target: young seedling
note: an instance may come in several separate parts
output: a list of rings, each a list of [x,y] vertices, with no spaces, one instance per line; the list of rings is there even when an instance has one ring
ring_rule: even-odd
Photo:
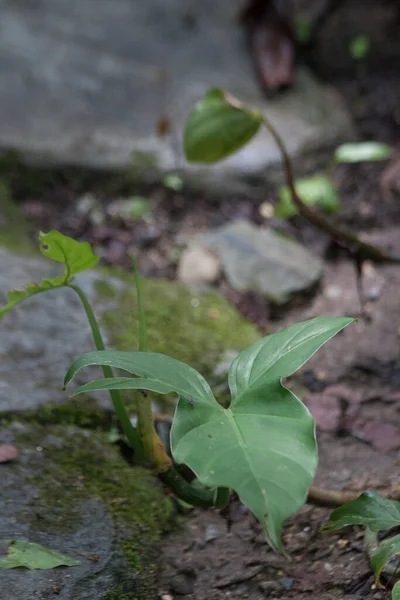
[[[230,490],[235,491],[261,522],[266,538],[275,549],[284,552],[280,532],[285,519],[300,508],[305,501],[317,467],[317,451],[314,420],[305,405],[282,383],[282,379],[294,373],[327,341],[354,320],[337,317],[321,317],[293,325],[277,333],[264,337],[247,348],[233,361],[229,369],[228,382],[231,394],[230,405],[226,409],[218,403],[205,379],[191,366],[162,354],[147,352],[146,331],[140,282],[135,263],[140,322],[139,351],[125,352],[105,350],[100,331],[93,311],[82,289],[73,282],[74,275],[96,264],[97,260],[88,244],[81,244],[55,231],[40,235],[42,253],[65,264],[64,274],[54,279],[27,285],[24,290],[9,292],[7,305],[0,311],[0,319],[19,302],[35,294],[57,287],[68,286],[80,297],[90,323],[97,351],[88,353],[76,359],[67,372],[64,384],[68,385],[79,370],[90,365],[101,365],[105,379],[93,381],[78,388],[73,395],[100,390],[109,390],[119,419],[129,442],[140,457],[144,458],[179,498],[193,505],[222,508],[228,503]],[[143,396],[138,401],[138,427],[133,429],[120,395],[122,389],[145,390],[159,394],[175,394],[179,397],[171,429],[171,449],[174,463],[186,464],[198,477],[192,485],[178,473],[154,429],[149,398]],[[113,377],[113,367],[128,372],[129,377]]]
[[[392,591],[392,600],[400,600],[400,582],[396,581],[400,578],[398,567],[389,562],[395,557],[400,555],[400,534],[390,537],[379,543],[378,538],[378,532],[394,528],[400,526],[400,502],[388,499],[372,491],[366,491],[356,499],[345,504],[331,513],[329,521],[322,527],[322,531],[329,532],[335,532],[344,527],[357,525],[365,527],[364,545],[374,573],[376,585],[383,587],[380,579],[385,579],[389,584],[394,585]]]

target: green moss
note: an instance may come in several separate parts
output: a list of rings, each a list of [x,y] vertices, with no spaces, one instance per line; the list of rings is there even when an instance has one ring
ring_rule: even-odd
[[[139,574],[140,598],[153,597],[157,564],[157,553],[156,546],[161,534],[169,527],[171,508],[155,478],[147,469],[129,466],[122,458],[116,448],[108,443],[106,434],[98,432],[89,432],[72,427],[58,426],[51,427],[38,425],[18,437],[19,444],[43,447],[40,463],[43,467],[39,476],[32,477],[31,483],[39,490],[34,502],[34,510],[30,507],[19,515],[19,519],[27,521],[38,530],[61,533],[74,530],[79,522],[81,501],[99,498],[112,516],[118,532],[121,553],[125,560],[125,571],[121,573],[121,580],[129,580],[129,573]],[[115,597],[130,600],[136,599],[136,593],[129,591],[124,595]],[[37,468],[32,468],[32,472],[37,472]]]
[[[102,410],[92,398],[82,398],[78,399],[72,398],[66,403],[61,405],[52,403],[44,405],[35,410],[24,411],[23,416],[23,422],[28,424],[39,425],[75,425],[82,428],[109,431],[112,425],[117,421],[113,411]],[[1,415],[1,423],[7,424],[15,421],[17,414],[11,411]]]
[[[255,327],[243,318],[233,306],[218,293],[193,294],[185,285],[159,280],[143,280],[143,290],[148,336],[149,350],[156,352],[165,353],[194,367],[212,382],[215,367],[227,350],[241,350],[260,337]],[[130,283],[130,289],[118,294],[118,310],[106,311],[103,315],[103,323],[109,334],[112,345],[121,350],[137,350],[138,330],[136,297],[133,278],[125,276],[125,281]],[[98,283],[98,291],[101,296],[104,289],[104,284],[108,284],[108,296],[112,293],[108,281]]]

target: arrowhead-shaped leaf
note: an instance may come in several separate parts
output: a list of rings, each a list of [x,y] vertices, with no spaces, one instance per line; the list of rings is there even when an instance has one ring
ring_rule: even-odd
[[[20,540],[14,541],[7,541],[8,545],[8,555],[0,560],[0,568],[4,568],[9,569],[22,567],[33,570],[44,569],[52,569],[61,566],[76,566],[81,564],[81,562],[72,558],[55,552],[38,544]]]
[[[366,491],[356,499],[347,503],[333,511],[328,522],[322,528],[322,530],[330,533],[351,525],[358,525],[365,526],[374,531],[386,530],[400,525],[400,502],[388,499],[373,491]]]
[[[317,466],[317,454],[313,419],[305,405],[281,384],[281,378],[291,374],[306,362],[322,344],[353,320],[344,318],[319,318],[294,325],[278,333],[266,337],[247,348],[232,364],[229,373],[229,384],[232,396],[231,406],[226,410],[216,402],[206,381],[191,367],[166,356],[152,353],[103,351],[86,354],[75,361],[65,377],[66,385],[80,368],[92,364],[116,367],[136,375],[141,379],[117,378],[98,381],[81,387],[76,393],[97,389],[140,388],[165,393],[174,391],[180,395],[171,433],[171,445],[174,458],[179,463],[185,463],[195,472],[200,482],[211,487],[225,487],[234,489],[264,525],[265,532],[274,547],[281,550],[280,531],[283,521],[303,504]]]
[[[91,365],[104,365],[121,369],[137,376],[141,379],[125,378],[109,378],[95,381],[78,389],[75,394],[96,389],[147,389],[165,394],[174,392],[185,397],[191,397],[194,401],[200,402],[206,399],[216,402],[208,384],[202,376],[194,369],[188,365],[163,354],[147,352],[136,352],[106,351],[91,352],[81,356],[72,364],[65,377],[64,386],[68,385],[79,369]]]
[[[232,396],[231,407],[225,410],[215,403],[210,403],[208,421],[204,423],[203,414],[189,408],[186,403],[179,402],[172,427],[171,438],[172,449],[175,460],[189,465],[204,485],[229,487],[235,490],[264,526],[266,534],[274,547],[282,550],[280,532],[282,524],[287,517],[303,505],[317,466],[317,452],[312,415],[298,398],[281,384],[281,378],[291,374],[306,362],[322,344],[353,320],[340,318],[319,318],[294,325],[278,333],[266,337],[247,348],[232,364],[229,371],[229,384]]]
[[[187,160],[191,162],[210,164],[223,159],[234,153],[252,139],[259,129],[262,122],[262,115],[258,112],[249,110],[241,106],[239,102],[219,89],[211,89],[206,94],[197,104],[188,117],[185,125],[184,138],[184,149]]]
[[[63,275],[50,279],[43,279],[40,283],[32,282],[27,284],[24,289],[20,290],[16,289],[9,292],[7,297],[8,303],[0,309],[0,321],[14,306],[38,293],[63,286],[72,280],[74,275],[93,266],[98,262],[98,258],[93,253],[91,247],[88,243],[84,243],[78,242],[56,231],[52,231],[48,233],[40,233],[41,251],[44,255],[54,260],[65,264],[65,269]]]

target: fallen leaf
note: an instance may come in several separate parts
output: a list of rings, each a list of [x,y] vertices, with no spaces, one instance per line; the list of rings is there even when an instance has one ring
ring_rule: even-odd
[[[23,567],[31,570],[52,569],[59,566],[76,566],[81,564],[81,562],[67,556],[62,555],[40,545],[22,540],[7,540],[8,552],[7,556],[0,560],[0,568],[10,569]]]
[[[18,457],[19,453],[18,449],[15,446],[11,444],[0,444],[0,463],[3,463],[11,461]]]

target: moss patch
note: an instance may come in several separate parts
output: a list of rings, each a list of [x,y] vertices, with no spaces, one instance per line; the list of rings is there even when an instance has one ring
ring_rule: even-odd
[[[260,337],[255,327],[241,316],[235,308],[218,293],[193,294],[185,285],[159,280],[143,280],[143,290],[148,336],[149,350],[166,354],[191,365],[204,375],[212,384],[215,367],[227,350],[241,350]],[[106,280],[98,282],[96,292],[108,298],[114,293],[118,306],[118,310],[110,310],[103,313],[103,322],[110,336],[111,345],[120,350],[137,350],[138,346],[137,304],[133,278],[125,276],[125,281],[130,283],[129,289],[121,293],[112,289],[112,285]]]
[[[38,490],[33,506],[19,514],[19,519],[29,522],[32,527],[40,531],[59,533],[75,530],[80,520],[80,502],[90,499],[99,499],[112,516],[118,533],[119,547],[125,563],[125,568],[120,577],[117,599],[130,600],[155,597],[155,585],[158,553],[156,546],[161,534],[168,528],[171,512],[171,503],[165,497],[160,486],[148,470],[128,465],[121,457],[117,449],[109,444],[104,433],[81,430],[74,427],[58,426],[54,427],[36,426],[27,432],[19,435],[19,444],[42,448],[40,455],[41,470],[32,466],[32,483]],[[133,591],[130,581],[132,572],[140,580]],[[106,595],[107,600],[115,597]]]

